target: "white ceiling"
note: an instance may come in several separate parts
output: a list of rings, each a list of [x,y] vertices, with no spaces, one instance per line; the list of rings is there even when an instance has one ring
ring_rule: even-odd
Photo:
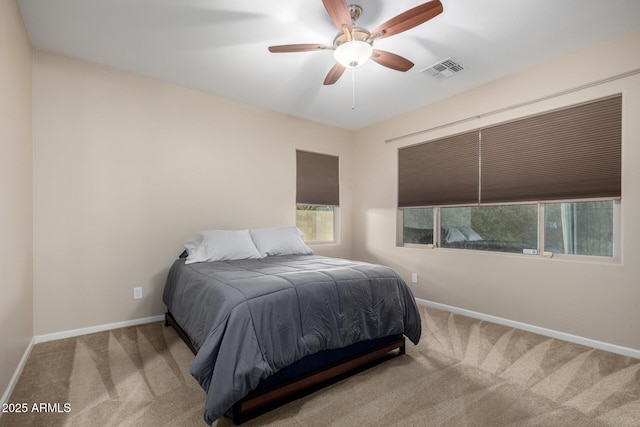
[[[33,45],[38,48],[129,71],[294,116],[342,128],[355,130],[594,44],[640,28],[640,0],[441,0],[445,11],[426,23],[400,34],[376,41],[375,47],[402,55],[416,64],[406,73],[391,70],[371,61],[355,71],[355,86],[349,69],[333,86],[322,86],[324,77],[335,62],[331,50],[296,53],[269,53],[267,47],[271,45],[306,43],[331,44],[337,31],[320,0],[18,0]],[[421,0],[353,0],[365,9],[357,24],[371,30],[399,13],[425,2]],[[438,80],[420,71],[450,56],[465,66],[465,70],[447,79]],[[351,106],[355,93],[355,111]]]

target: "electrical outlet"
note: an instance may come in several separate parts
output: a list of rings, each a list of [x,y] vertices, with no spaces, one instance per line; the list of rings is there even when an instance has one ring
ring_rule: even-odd
[[[412,273],[411,278],[412,283],[418,283],[418,274],[416,273]]]
[[[142,287],[135,287],[133,290],[133,299],[142,299]]]

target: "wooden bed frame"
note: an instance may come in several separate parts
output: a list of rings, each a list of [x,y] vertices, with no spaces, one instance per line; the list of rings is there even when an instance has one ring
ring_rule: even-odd
[[[237,425],[269,411],[378,364],[389,359],[405,354],[405,338],[402,334],[389,337],[355,344],[344,349],[328,350],[314,355],[308,356],[279,372],[272,377],[262,381],[257,388],[235,404],[227,414],[233,421]],[[172,326],[195,355],[197,351],[191,339],[168,311],[165,315],[165,326]]]

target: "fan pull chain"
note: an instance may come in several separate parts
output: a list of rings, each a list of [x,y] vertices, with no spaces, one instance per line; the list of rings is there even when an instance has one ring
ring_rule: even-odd
[[[355,105],[355,68],[352,68],[352,109],[354,112],[356,108]]]

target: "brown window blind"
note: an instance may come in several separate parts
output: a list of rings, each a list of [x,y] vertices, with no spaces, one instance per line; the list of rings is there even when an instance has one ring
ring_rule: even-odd
[[[406,207],[478,203],[479,158],[478,147],[478,133],[475,131],[399,149],[398,154],[398,169],[399,173],[398,190],[398,207]]]
[[[339,206],[339,158],[334,156],[298,150],[296,151],[297,165],[297,185],[296,202],[299,204],[305,204],[335,206]]]
[[[621,95],[603,99],[482,129],[481,134],[481,202],[487,203],[607,197],[621,197]]]
[[[619,198],[621,194],[621,161],[622,95],[610,97],[521,119],[426,143],[398,149],[398,207],[406,207],[485,203],[496,203],[593,198]]]

